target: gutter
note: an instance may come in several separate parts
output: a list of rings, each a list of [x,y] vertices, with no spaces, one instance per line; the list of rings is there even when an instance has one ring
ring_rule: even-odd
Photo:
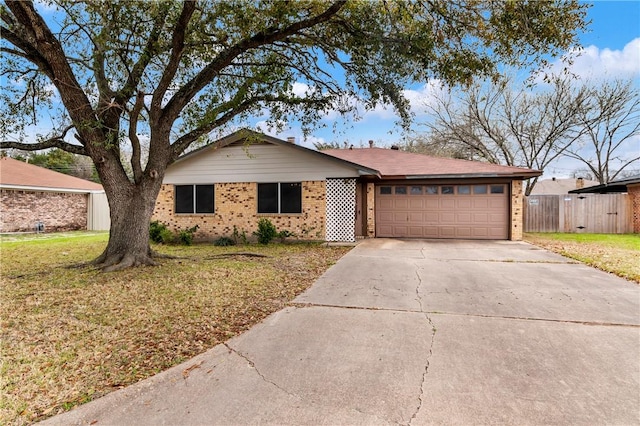
[[[98,193],[104,193],[104,190],[81,189],[65,188],[48,187],[34,186],[16,185],[10,184],[0,184],[0,189],[19,190],[39,192],[47,192],[70,193],[79,193],[83,194]]]

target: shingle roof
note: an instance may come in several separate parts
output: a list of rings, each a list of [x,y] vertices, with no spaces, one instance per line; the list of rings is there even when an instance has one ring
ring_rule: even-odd
[[[569,191],[581,188],[579,181],[579,179],[574,178],[558,179],[555,178],[551,179],[539,180],[535,185],[530,195],[560,195],[569,193]],[[599,182],[591,180],[583,179],[581,184],[584,186],[588,186],[597,185]]]
[[[543,173],[536,170],[472,161],[437,157],[397,150],[380,148],[361,148],[357,149],[332,149],[322,151],[323,153],[379,171],[383,177],[423,177],[427,178],[440,177],[522,177],[526,178],[538,176]]]
[[[631,177],[623,179],[612,181],[608,183],[604,184],[587,187],[570,191],[568,193],[599,193],[603,194],[608,193],[620,193],[628,191],[628,185],[635,185],[640,184],[640,175],[636,175]]]
[[[85,191],[87,192],[104,190],[102,185],[86,180],[64,174],[7,157],[0,158],[0,186],[4,187],[33,188],[43,188],[61,190]]]

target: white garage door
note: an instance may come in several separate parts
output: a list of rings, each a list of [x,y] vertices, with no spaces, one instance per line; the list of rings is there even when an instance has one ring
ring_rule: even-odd
[[[444,185],[380,185],[376,187],[376,237],[439,238],[482,239],[508,239],[509,208],[507,184],[448,184]]]

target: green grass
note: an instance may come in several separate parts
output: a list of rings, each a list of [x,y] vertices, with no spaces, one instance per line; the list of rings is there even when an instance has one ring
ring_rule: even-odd
[[[212,347],[249,328],[271,313],[282,308],[350,249],[342,247],[326,247],[316,244],[275,244],[266,246],[218,247],[208,244],[190,246],[157,246],[156,250],[182,258],[161,260],[159,266],[136,268],[113,273],[103,273],[88,267],[71,267],[97,257],[106,245],[108,234],[88,235],[72,233],[63,235],[46,235],[9,241],[3,236],[1,240],[0,307],[0,371],[1,377],[0,424],[28,424],[58,413],[164,370]],[[215,256],[240,251],[262,254],[268,257],[235,256],[220,259]]]
[[[640,250],[640,234],[589,234],[547,233],[531,233],[530,236],[539,238],[542,237],[559,241],[586,243],[594,243],[612,247],[634,250]]]
[[[636,234],[576,234],[554,233],[528,233],[523,237],[526,241],[603,270],[633,281],[640,283],[640,235]]]

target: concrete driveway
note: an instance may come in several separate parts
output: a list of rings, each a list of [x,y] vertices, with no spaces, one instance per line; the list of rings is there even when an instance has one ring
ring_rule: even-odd
[[[521,242],[491,242],[375,239],[362,242],[328,271],[290,307],[276,313],[251,330],[179,366],[45,422],[49,424],[418,424],[608,424],[625,425],[640,424],[640,286]]]

